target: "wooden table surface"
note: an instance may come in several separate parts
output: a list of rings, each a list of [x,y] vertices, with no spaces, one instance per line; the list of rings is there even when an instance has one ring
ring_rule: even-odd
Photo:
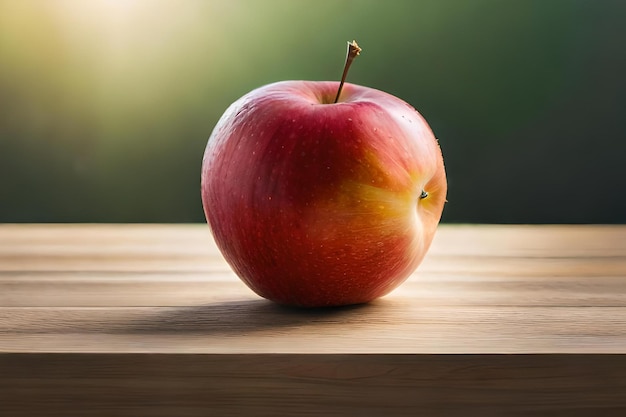
[[[205,415],[208,406],[219,416],[250,412],[254,415],[358,415],[410,415],[417,408],[439,415],[550,415],[588,413],[626,416],[626,226],[512,226],[442,225],[424,262],[410,279],[390,295],[367,305],[321,310],[302,310],[280,307],[255,295],[234,275],[217,250],[206,225],[5,225],[0,225],[0,415],[157,415],[172,416]]]

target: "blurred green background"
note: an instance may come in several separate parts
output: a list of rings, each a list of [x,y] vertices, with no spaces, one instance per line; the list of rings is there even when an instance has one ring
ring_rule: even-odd
[[[364,51],[351,70],[349,81],[384,90],[407,100],[424,115],[440,140],[448,172],[449,192],[444,222],[526,223],[626,223],[626,1],[588,0],[411,0],[407,1],[325,0],[225,0],[221,1],[97,0],[22,1],[0,0],[0,222],[204,222],[199,193],[200,164],[206,141],[216,121],[231,102],[257,86],[284,79],[337,80],[341,74],[347,40],[357,39]]]

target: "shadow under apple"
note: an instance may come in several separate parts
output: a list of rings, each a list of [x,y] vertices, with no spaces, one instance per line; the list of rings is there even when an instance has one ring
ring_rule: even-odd
[[[162,308],[153,314],[140,319],[135,319],[122,326],[117,326],[113,333],[131,333],[170,334],[174,333],[189,334],[218,335],[242,335],[267,330],[282,328],[293,328],[315,324],[331,325],[334,323],[344,325],[352,320],[362,316],[367,311],[375,308],[375,303],[336,307],[306,309],[282,306],[270,301],[262,299],[230,301],[194,306]]]

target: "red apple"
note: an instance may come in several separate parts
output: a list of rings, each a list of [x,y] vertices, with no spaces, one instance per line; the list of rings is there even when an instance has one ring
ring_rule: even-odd
[[[202,167],[202,199],[206,218],[219,249],[240,278],[257,294],[281,304],[307,307],[344,305],[368,302],[388,293],[402,283],[418,266],[430,246],[443,210],[447,188],[443,159],[438,143],[424,118],[406,102],[382,91],[346,83],[340,91],[338,82],[285,81],[264,86],[245,95],[230,106],[217,124],[207,144]]]

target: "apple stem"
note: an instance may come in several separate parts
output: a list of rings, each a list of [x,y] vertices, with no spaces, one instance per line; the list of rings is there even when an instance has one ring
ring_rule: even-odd
[[[339,99],[349,69],[355,57],[359,55],[362,49],[358,45],[354,39],[352,42],[348,42],[348,46],[346,60],[342,76],[334,102],[337,103]]]

